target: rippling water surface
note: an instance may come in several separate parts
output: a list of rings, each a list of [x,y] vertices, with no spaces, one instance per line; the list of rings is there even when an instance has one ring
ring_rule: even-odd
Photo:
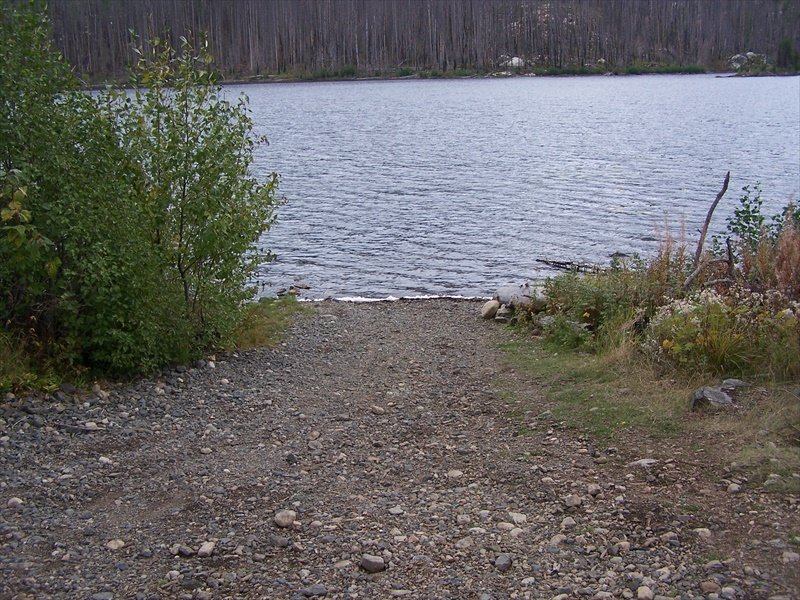
[[[279,258],[259,269],[264,294],[302,279],[312,286],[306,297],[348,296],[489,295],[499,285],[552,275],[536,258],[606,263],[613,252],[653,254],[666,216],[676,230],[683,219],[692,238],[729,169],[732,174],[730,190],[718,209],[714,224],[719,230],[745,185],[761,181],[767,212],[775,212],[800,190],[800,78],[726,78],[703,76],[661,76],[378,81],[251,85],[235,89],[249,95],[257,133],[268,135],[271,145],[258,148],[255,169],[260,176],[275,170],[281,174],[281,193],[290,201],[279,210],[279,222],[262,240]]]

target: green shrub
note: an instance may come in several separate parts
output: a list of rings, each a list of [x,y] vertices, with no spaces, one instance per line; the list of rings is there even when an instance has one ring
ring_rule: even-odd
[[[0,155],[6,168],[0,173],[3,209],[0,236],[0,315],[5,328],[26,334],[18,337],[25,350],[45,361],[56,357],[66,364],[87,364],[123,370],[151,367],[171,355],[172,337],[164,335],[162,316],[173,312],[162,308],[162,286],[158,256],[147,235],[147,222],[141,211],[137,167],[129,155],[121,148],[114,123],[105,117],[91,96],[76,92],[68,68],[50,44],[46,18],[22,4],[0,16],[0,42],[2,65],[0,116]]]
[[[249,172],[254,144],[246,96],[233,103],[224,99],[209,67],[212,60],[204,44],[195,50],[184,37],[180,50],[176,51],[160,40],[153,40],[149,54],[140,51],[133,97],[119,97],[108,105],[118,124],[125,148],[141,167],[145,214],[152,216],[150,237],[167,267],[165,277],[167,286],[178,289],[183,302],[181,314],[191,325],[194,342],[200,347],[226,339],[236,324],[244,301],[253,295],[246,285],[257,264],[265,258],[252,251],[255,243],[273,222],[278,179],[275,173],[262,185]]]
[[[706,291],[692,298],[673,302],[663,307],[652,320],[648,334],[648,343],[656,358],[683,369],[699,372],[709,372],[730,376],[754,375],[776,379],[785,379],[800,376],[800,328],[797,314],[787,306],[787,301],[773,294],[769,297],[739,289],[735,295],[721,296],[711,291]]]
[[[118,372],[138,372],[169,362],[183,362],[204,347],[227,340],[241,316],[242,305],[252,295],[245,286],[257,262],[263,259],[252,248],[274,219],[276,175],[261,185],[248,174],[254,143],[245,97],[234,104],[223,99],[210,71],[211,60],[204,48],[194,49],[185,41],[178,52],[155,39],[150,54],[139,53],[135,94],[90,95],[77,92],[68,67],[50,44],[47,20],[29,5],[19,4],[0,13],[0,231],[0,315],[5,340],[14,339],[23,354],[39,365],[83,366]]]
[[[747,187],[738,207],[728,221],[728,234],[735,252],[733,266],[714,263],[685,290],[686,279],[694,264],[685,244],[666,236],[656,256],[646,262],[637,259],[616,261],[604,272],[583,274],[568,273],[549,280],[545,286],[548,312],[557,318],[543,331],[551,343],[569,348],[582,347],[604,352],[636,344],[658,363],[692,374],[708,373],[785,380],[800,376],[800,237],[796,208],[790,204],[783,213],[768,220],[762,213],[760,192]],[[717,240],[717,259],[725,256]],[[533,317],[520,322],[537,322]],[[578,327],[585,328],[585,336],[578,331]]]

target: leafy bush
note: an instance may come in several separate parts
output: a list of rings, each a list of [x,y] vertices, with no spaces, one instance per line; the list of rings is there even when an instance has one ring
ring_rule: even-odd
[[[150,235],[167,267],[165,278],[169,287],[179,289],[183,302],[182,314],[191,324],[196,341],[200,346],[221,341],[230,333],[240,315],[238,309],[253,293],[245,286],[257,263],[263,258],[252,252],[253,245],[273,222],[278,177],[274,172],[266,183],[260,184],[249,173],[254,143],[251,134],[252,126],[244,96],[234,104],[223,98],[209,68],[212,60],[204,45],[196,51],[184,37],[181,49],[177,52],[158,39],[152,41],[149,54],[138,51],[137,77],[133,97],[119,97],[108,105],[119,126],[124,146],[140,165],[146,213],[152,217]]]
[[[23,3],[0,13],[0,209],[0,310],[5,340],[12,340],[41,365],[57,360],[62,364],[122,372],[144,371],[168,362],[182,362],[205,346],[226,341],[240,317],[243,304],[250,295],[245,285],[259,257],[252,246],[273,221],[277,175],[261,185],[248,174],[254,143],[245,97],[233,104],[222,98],[209,70],[211,60],[203,47],[196,51],[186,41],[178,52],[156,40],[149,55],[139,54],[135,94],[92,95],[77,92],[68,67],[50,44],[47,19]]]
[[[787,379],[800,376],[800,329],[798,325],[800,314],[800,305],[790,305],[786,298],[777,293],[761,295],[742,288],[733,293],[723,296],[708,290],[688,299],[674,301],[660,309],[651,321],[647,343],[657,359],[684,369],[730,376],[737,375],[756,375],[779,379]]]

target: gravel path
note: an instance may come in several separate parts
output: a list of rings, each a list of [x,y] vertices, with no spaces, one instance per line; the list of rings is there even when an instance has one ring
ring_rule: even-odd
[[[163,374],[160,378],[54,399],[7,399],[0,414],[1,517],[0,598],[187,598],[409,598],[413,599],[596,598],[794,598],[796,547],[764,544],[756,557],[715,555],[716,525],[674,512],[669,462],[663,472],[625,466],[626,452],[603,449],[553,423],[545,407],[527,420],[529,435],[520,435],[501,390],[515,379],[496,347],[509,333],[478,318],[479,304],[441,300],[371,304],[319,303],[313,315],[302,317],[285,343],[275,350],[255,350]],[[782,519],[797,513],[797,504],[781,501]]]

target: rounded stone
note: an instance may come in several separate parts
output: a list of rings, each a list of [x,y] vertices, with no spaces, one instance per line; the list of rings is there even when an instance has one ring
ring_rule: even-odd
[[[384,559],[378,556],[367,554],[363,554],[361,561],[361,567],[366,571],[370,573],[375,573],[383,571],[387,568]]]
[[[274,523],[279,527],[283,528],[287,528],[291,526],[294,522],[297,516],[295,511],[291,510],[282,510],[275,514]]]

